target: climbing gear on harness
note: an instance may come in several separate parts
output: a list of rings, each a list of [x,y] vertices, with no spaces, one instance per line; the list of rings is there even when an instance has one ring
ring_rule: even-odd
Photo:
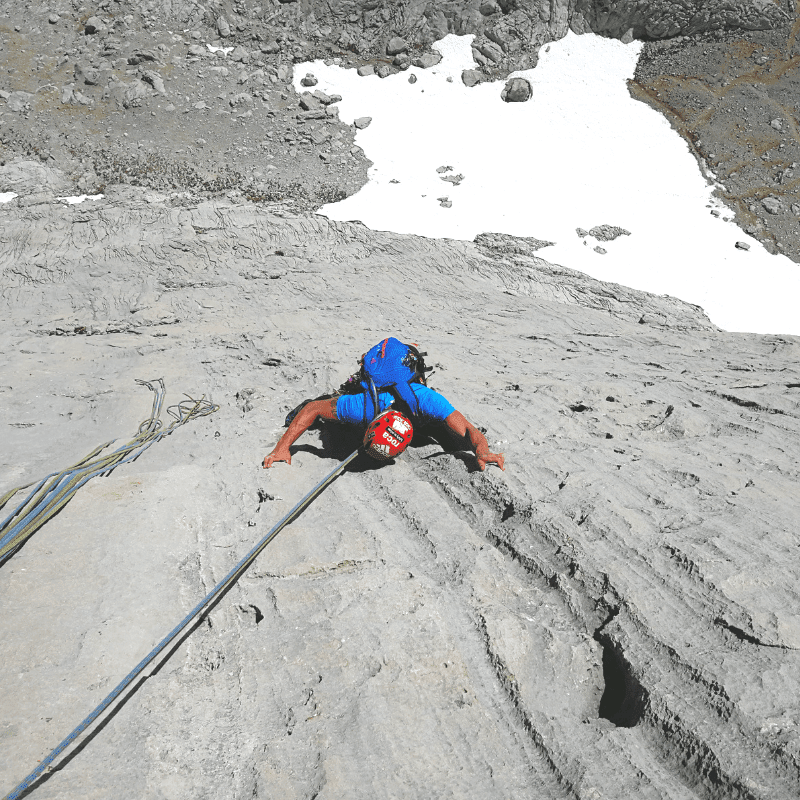
[[[94,458],[113,442],[108,442],[98,447],[74,465],[60,472],[54,472],[40,480],[30,494],[0,525],[0,566],[4,563],[26,540],[67,504],[74,495],[88,480],[97,475],[109,475],[114,468],[136,459],[153,444],[190,420],[212,414],[220,408],[203,397],[197,400],[190,398],[166,409],[175,420],[165,430],[160,418],[165,392],[163,378],[152,382],[137,380],[138,384],[146,386],[155,394],[150,417],[140,424],[137,435],[128,443],[108,454]],[[0,510],[19,491],[33,485],[28,484],[12,490],[0,497]]]
[[[284,527],[304,510],[360,453],[360,449],[355,451],[343,461],[298,502],[250,551],[214,588],[203,600],[199,603],[153,649],[93,711],[46,757],[37,766],[4,800],[15,800],[41,776],[64,749],[68,747],[124,690],[189,624],[198,615],[209,607],[211,603],[222,595],[226,589],[233,585],[261,552]]]
[[[379,461],[388,461],[398,456],[408,447],[413,437],[413,427],[411,423],[403,414],[393,409],[388,409],[373,420],[368,427],[364,439],[363,447],[366,454]]]
[[[389,390],[396,398],[404,404],[412,415],[419,414],[419,405],[410,384],[416,382],[426,384],[425,373],[433,369],[425,366],[424,355],[415,346],[406,344],[393,337],[389,337],[369,350],[363,357],[361,385],[365,395],[365,422],[372,420],[380,413],[378,393],[383,390]]]

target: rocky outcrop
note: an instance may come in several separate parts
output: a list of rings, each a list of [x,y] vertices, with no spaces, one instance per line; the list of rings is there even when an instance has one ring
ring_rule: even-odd
[[[382,233],[270,206],[158,194],[127,187],[94,204],[2,204],[0,331],[3,341],[0,493],[72,463],[99,443],[132,435],[152,400],[132,379],[164,376],[168,401],[205,394],[222,407],[214,416],[193,422],[106,478],[93,479],[1,569],[0,787],[9,791],[291,506],[359,442],[350,431],[329,425],[297,442],[292,466],[263,471],[259,466],[294,404],[337,386],[367,347],[390,332],[421,342],[437,372],[431,381],[505,453],[506,471],[477,472],[464,444],[431,430],[390,467],[362,465],[346,473],[260,556],[255,565],[105,722],[35,790],[40,798],[295,797],[794,798],[800,793],[796,525],[800,512],[796,455],[800,439],[800,342],[797,338],[721,333],[694,306],[596,281],[536,257],[542,241],[485,233],[473,244]]]

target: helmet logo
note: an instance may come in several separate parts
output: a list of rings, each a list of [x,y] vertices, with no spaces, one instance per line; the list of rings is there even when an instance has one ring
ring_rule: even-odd
[[[369,455],[379,461],[388,461],[401,454],[409,445],[413,437],[413,427],[410,421],[400,412],[390,408],[374,419],[367,429],[364,440],[364,451]]]

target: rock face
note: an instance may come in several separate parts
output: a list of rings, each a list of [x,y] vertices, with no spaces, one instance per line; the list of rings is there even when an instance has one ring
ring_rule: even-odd
[[[95,478],[0,569],[0,729],[3,739],[0,786],[10,791],[295,502],[359,443],[356,433],[330,424],[297,442],[292,465],[260,469],[290,407],[340,384],[367,347],[389,333],[421,341],[437,371],[431,383],[487,433],[491,447],[506,455],[506,471],[477,472],[464,444],[432,430],[389,467],[360,466],[347,472],[270,545],[254,565],[77,754],[36,788],[36,797],[184,798],[188,797],[749,798],[788,800],[800,794],[797,525],[800,430],[800,339],[719,332],[695,306],[596,281],[537,257],[542,241],[484,233],[475,244],[393,235],[268,206],[122,187],[95,204],[11,203],[0,206],[5,247],[0,251],[3,429],[0,493],[74,462],[103,441],[131,438],[152,400],[132,379],[164,376],[170,402],[204,393],[221,407],[214,416],[191,423],[106,478]]]

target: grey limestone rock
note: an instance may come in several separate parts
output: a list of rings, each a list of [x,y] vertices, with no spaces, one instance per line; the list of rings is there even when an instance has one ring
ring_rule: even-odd
[[[387,42],[386,49],[386,54],[390,56],[396,56],[407,51],[408,49],[408,44],[402,37],[393,37]]]
[[[540,240],[534,237],[519,237],[507,234],[497,233],[482,233],[475,237],[474,242],[479,249],[494,257],[514,255],[534,256],[537,250],[554,245],[552,241]]]
[[[517,77],[509,80],[502,91],[501,96],[502,100],[506,102],[526,102],[532,95],[532,90],[529,82],[523,78]]]
[[[373,75],[375,74],[375,68],[373,64],[367,64],[357,67],[357,74],[363,77]]]
[[[308,92],[305,92],[300,95],[299,102],[301,108],[305,111],[320,110],[323,104],[320,98]]]
[[[124,90],[122,98],[122,106],[126,109],[139,107],[144,99],[148,96],[149,92],[148,88],[148,84],[141,80],[136,79],[124,85]]]
[[[90,16],[84,24],[84,29],[86,34],[91,35],[103,33],[105,31],[106,27],[101,18],[97,16]]]
[[[360,117],[355,119],[353,123],[356,128],[360,130],[367,128],[372,122],[372,117]]]
[[[6,98],[6,109],[13,112],[22,112],[28,107],[34,94],[23,91],[14,91],[9,93]]]
[[[230,37],[232,32],[228,21],[224,15],[218,17],[216,23],[217,31],[221,37],[226,38]]]
[[[230,98],[229,103],[230,106],[236,108],[249,107],[253,105],[254,99],[252,95],[248,93],[238,93]]]
[[[412,62],[414,66],[424,69],[428,69],[438,64],[442,58],[441,54],[437,52],[428,52],[419,57],[415,58]]]
[[[156,442],[140,459],[90,481],[1,568],[0,785],[8,792],[358,440],[337,425],[310,432],[294,449],[292,464],[260,469],[289,409],[338,385],[365,349],[389,333],[420,331],[431,362],[442,364],[431,382],[505,453],[506,470],[479,471],[460,440],[423,440],[388,467],[348,470],[282,532],[164,662],[33,791],[53,800],[83,797],[431,797],[564,799],[568,797],[793,800],[798,796],[796,697],[800,691],[797,556],[800,339],[719,332],[696,306],[598,281],[538,257],[540,243],[487,233],[475,243],[391,234],[237,196],[211,199],[112,185],[100,201],[4,205],[0,254],[3,440],[0,494],[74,462],[102,442],[133,436],[153,401],[132,379],[164,376],[168,405],[187,394],[212,398],[220,410]],[[402,292],[404,302],[374,306],[373,287]]]
[[[152,70],[140,69],[140,73],[142,80],[143,80],[150,84],[157,93],[163,96],[167,94],[163,79],[158,73]]]
[[[784,208],[783,204],[779,198],[773,195],[769,195],[761,201],[764,209],[769,213],[774,215],[780,213]]]
[[[479,45],[477,49],[482,55],[490,61],[497,63],[501,61],[503,57],[503,49],[496,43],[490,41]]]
[[[308,72],[300,81],[301,85],[305,87],[312,87],[317,85],[318,81],[314,75]]]
[[[600,241],[607,242],[612,241],[619,237],[624,235],[627,236],[631,235],[630,232],[623,228],[606,224],[602,224],[591,228],[587,233]]]
[[[461,75],[462,81],[467,87],[472,87],[478,84],[482,81],[483,77],[482,73],[478,70],[468,69],[470,70],[463,70]]]

